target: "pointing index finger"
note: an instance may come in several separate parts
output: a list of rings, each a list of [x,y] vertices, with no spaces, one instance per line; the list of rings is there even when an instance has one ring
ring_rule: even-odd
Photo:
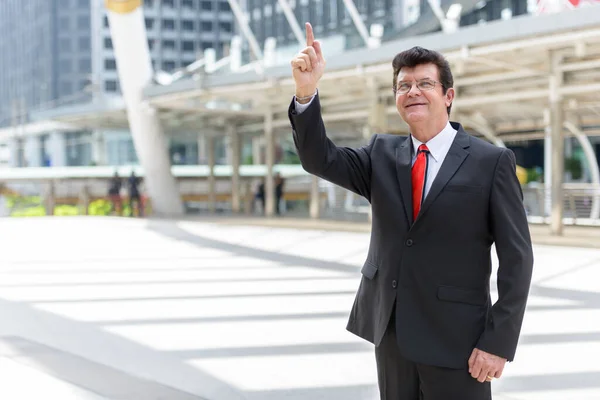
[[[307,46],[313,46],[314,40],[314,35],[313,30],[311,24],[307,22],[305,25],[306,29],[306,42]]]

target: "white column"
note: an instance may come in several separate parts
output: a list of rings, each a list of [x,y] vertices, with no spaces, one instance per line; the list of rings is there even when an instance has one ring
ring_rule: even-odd
[[[210,136],[206,138],[206,142],[208,157],[209,174],[208,179],[208,204],[209,212],[213,214],[216,210],[216,182],[214,173],[215,161],[215,140],[214,136]]]
[[[167,142],[155,110],[144,104],[143,89],[151,80],[153,74],[141,2],[124,2],[113,0],[107,0],[106,5],[114,51],[121,88],[127,109],[128,118],[131,132],[137,155],[145,175],[145,184],[155,212],[160,215],[180,215],[185,213],[177,184],[172,174],[167,148]]]
[[[22,166],[20,158],[21,152],[22,141],[15,137],[8,139],[9,159],[9,166],[14,168]]]
[[[226,128],[228,129],[229,145],[232,162],[232,179],[231,183],[232,187],[232,211],[235,213],[239,213],[241,208],[240,193],[240,168],[241,148],[240,144],[241,140],[240,136],[236,131],[236,127],[231,124]]]
[[[57,131],[51,133],[48,142],[48,151],[50,159],[50,165],[53,167],[61,167],[67,165],[66,140],[66,133],[64,132]]]
[[[548,118],[547,125],[545,130],[544,147],[544,208],[541,212],[545,222],[546,218],[551,214],[552,203],[551,196],[552,179],[553,175],[552,166],[552,138],[550,124],[550,114],[548,111]]]
[[[310,202],[309,211],[310,217],[314,219],[318,219],[320,215],[320,207],[319,184],[319,178],[313,175],[311,178]]]
[[[552,151],[551,158],[553,175],[551,185],[552,211],[550,221],[551,234],[555,235],[562,235],[563,231],[563,186],[564,164],[564,150],[563,119],[562,96],[558,90],[562,84],[562,74],[559,68],[561,61],[561,56],[553,51],[550,56],[551,68],[551,73],[549,78],[550,100],[550,122],[552,141]]]
[[[256,136],[252,138],[252,147],[253,163],[254,165],[258,165],[262,164],[262,137],[260,136]]]
[[[96,165],[106,165],[106,149],[104,137],[104,132],[97,130],[92,132],[91,144],[92,160]]]
[[[273,170],[275,153],[275,138],[273,126],[273,114],[272,110],[268,109],[265,115],[265,122],[264,126],[265,132],[266,149],[265,154],[266,173],[265,180],[265,213],[267,217],[273,216],[275,211],[275,195],[274,191],[275,187]]]
[[[199,165],[203,165],[207,163],[206,143],[206,139],[205,136],[201,135],[202,136],[199,136],[197,141],[198,145],[198,163]]]
[[[24,149],[24,153],[26,162],[26,166],[31,167],[38,167],[42,166],[41,141],[39,136],[29,136],[25,138]]]

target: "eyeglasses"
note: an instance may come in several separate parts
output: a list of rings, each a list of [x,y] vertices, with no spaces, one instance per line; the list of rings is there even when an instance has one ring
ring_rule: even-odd
[[[436,81],[430,80],[423,80],[416,82],[417,88],[421,91],[429,91],[434,89],[436,83],[442,85],[441,83]],[[392,88],[395,95],[399,94],[402,95],[407,93],[411,90],[413,86],[413,82],[400,82],[396,88]]]

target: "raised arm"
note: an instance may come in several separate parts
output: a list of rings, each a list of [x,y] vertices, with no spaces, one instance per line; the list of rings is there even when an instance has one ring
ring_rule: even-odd
[[[318,96],[316,94],[318,82],[323,75],[326,64],[320,42],[314,39],[311,23],[306,23],[306,47],[292,59],[291,63],[293,76],[296,88],[295,97],[292,101],[288,112],[293,131],[294,140],[302,165],[306,171],[330,181],[365,197],[370,201],[370,181],[371,169],[370,152],[376,135],[367,146],[357,149],[338,147],[327,137],[325,128],[321,115],[321,108]],[[297,103],[304,104],[310,103],[309,107],[300,111],[296,109]]]

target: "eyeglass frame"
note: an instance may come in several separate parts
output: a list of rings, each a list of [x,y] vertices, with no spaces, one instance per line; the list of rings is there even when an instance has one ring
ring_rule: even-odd
[[[397,88],[395,87],[392,88],[394,95],[402,94],[403,95],[408,93],[412,90],[413,86],[416,86],[419,90],[420,91],[427,91],[434,90],[435,88],[435,84],[439,84],[443,89],[445,88],[443,84],[443,83],[440,82],[432,79],[427,78],[419,81],[413,81],[410,88],[406,92],[402,93],[399,93]],[[419,83],[421,83],[422,82],[433,82],[434,84],[432,88],[430,89],[426,89],[424,90],[418,87]],[[409,82],[404,82],[407,83]]]

